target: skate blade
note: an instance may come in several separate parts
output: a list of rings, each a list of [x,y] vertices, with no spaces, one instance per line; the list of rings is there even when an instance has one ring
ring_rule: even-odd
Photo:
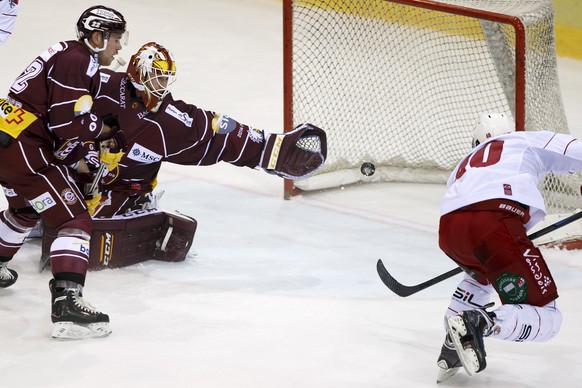
[[[72,322],[57,322],[53,324],[52,338],[60,340],[78,340],[82,339],[106,337],[112,332],[108,322],[95,323],[84,325],[76,324]]]
[[[442,382],[448,379],[457,373],[460,369],[460,367],[448,368],[446,363],[443,359],[437,363],[439,369],[437,377],[437,384]]]
[[[458,316],[452,316],[445,319],[449,335],[452,340],[460,360],[467,374],[471,376],[479,370],[479,363],[476,352],[470,347],[466,349],[460,341],[460,338],[467,335],[467,330],[464,322],[462,318]]]

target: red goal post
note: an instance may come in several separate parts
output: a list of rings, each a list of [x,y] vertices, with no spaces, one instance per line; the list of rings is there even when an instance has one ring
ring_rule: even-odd
[[[328,132],[328,160],[321,172],[304,181],[285,181],[284,196],[288,198],[301,191],[342,186],[360,182],[399,181],[445,182],[449,173],[470,147],[471,132],[478,115],[483,112],[504,112],[514,119],[518,130],[549,130],[568,133],[558,80],[553,27],[553,7],[552,0],[283,0],[284,74],[284,128],[290,129],[302,122],[312,122]],[[542,184],[549,210],[553,212],[563,212],[580,206],[579,180],[550,176]],[[359,172],[363,162],[372,162],[377,172],[368,178]]]

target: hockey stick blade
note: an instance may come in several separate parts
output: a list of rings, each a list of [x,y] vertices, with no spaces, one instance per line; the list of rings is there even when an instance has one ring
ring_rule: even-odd
[[[377,271],[383,283],[392,291],[397,295],[401,297],[406,297],[414,294],[462,272],[464,271],[459,267],[453,269],[436,277],[419,284],[411,286],[407,286],[397,281],[387,270],[383,264],[380,258],[377,263]]]
[[[417,285],[409,286],[404,285],[396,280],[387,270],[380,259],[377,261],[377,271],[383,283],[392,291],[399,296],[403,297],[407,297],[432,286],[451,277],[463,272],[463,268],[458,267],[451,270]],[[529,240],[534,240],[560,228],[582,218],[582,210],[572,215],[529,235],[528,236]]]

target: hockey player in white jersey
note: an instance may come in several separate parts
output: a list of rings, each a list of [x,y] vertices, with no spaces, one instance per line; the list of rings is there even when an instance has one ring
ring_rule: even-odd
[[[439,247],[466,272],[452,297],[445,316],[446,338],[437,362],[439,369],[437,383],[446,380],[463,367],[469,376],[486,368],[486,359],[483,337],[519,342],[526,341],[546,341],[558,334],[563,318],[556,304],[558,296],[556,285],[541,253],[528,238],[526,232],[544,217],[546,212],[543,198],[538,188],[538,181],[548,173],[569,173],[582,170],[582,142],[568,135],[545,131],[533,132],[514,132],[514,125],[503,113],[482,114],[474,131],[474,148],[455,168],[448,181],[448,189],[441,203],[441,216],[439,230]],[[490,300],[496,292],[503,305],[493,310],[485,311],[491,307]]]
[[[12,33],[18,12],[19,8],[19,0],[0,0],[0,45],[4,43]]]

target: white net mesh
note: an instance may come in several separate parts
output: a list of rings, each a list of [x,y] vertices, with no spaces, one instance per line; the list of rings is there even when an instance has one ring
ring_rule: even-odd
[[[481,112],[503,112],[516,118],[516,103],[525,107],[525,130],[549,130],[568,133],[558,82],[553,29],[553,9],[551,0],[450,0],[436,2],[518,17],[525,27],[525,96],[516,89],[516,44],[516,34],[513,25],[485,20],[490,16],[471,17],[440,10],[431,10],[384,0],[285,0],[291,2],[292,58],[292,108],[293,126],[303,122],[310,122],[326,130],[329,150],[327,163],[318,174],[309,179],[295,182],[296,187],[307,190],[335,187],[351,183],[385,180],[444,182],[452,169],[471,148],[471,132]],[[548,209],[553,212],[580,207],[579,178],[548,177],[543,183]],[[363,162],[372,162],[376,167],[376,173],[368,178],[359,171]]]

